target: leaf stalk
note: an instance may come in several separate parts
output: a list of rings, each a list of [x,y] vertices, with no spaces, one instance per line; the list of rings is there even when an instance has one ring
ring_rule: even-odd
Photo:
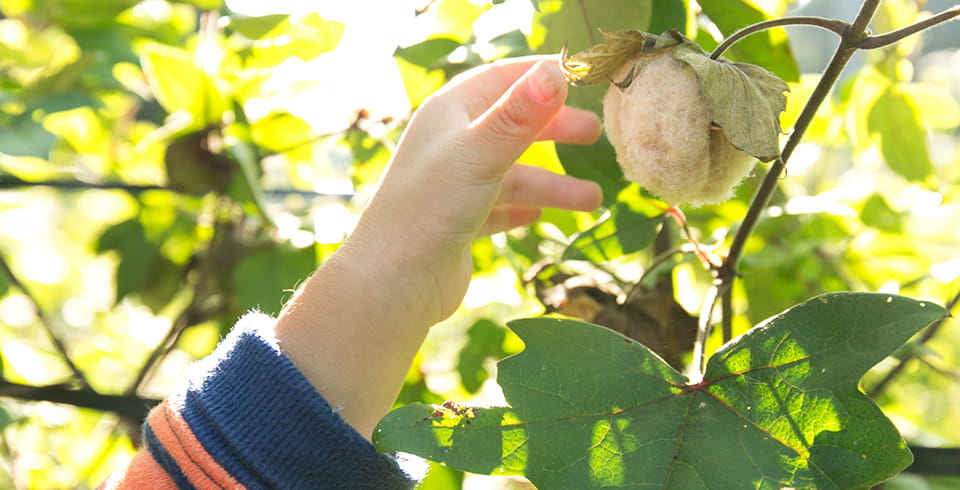
[[[774,28],[792,25],[805,25],[819,27],[833,32],[843,37],[850,24],[844,21],[811,16],[798,16],[796,17],[788,17],[764,21],[753,24],[736,31],[719,44],[710,55],[710,59],[716,59],[725,51],[737,42],[753,34]]]

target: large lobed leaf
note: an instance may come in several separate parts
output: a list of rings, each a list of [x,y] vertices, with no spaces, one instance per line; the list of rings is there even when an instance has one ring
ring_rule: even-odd
[[[444,410],[421,404],[408,405],[388,414],[377,428],[373,439],[381,451],[404,451],[471,472],[524,475],[540,488],[635,487],[684,489],[707,488],[862,488],[889,478],[908,466],[912,458],[899,434],[874,403],[858,390],[858,380],[866,371],[925,326],[947,314],[941,307],[899,296],[865,293],[835,293],[820,296],[777,315],[721,348],[707,363],[704,381],[692,383],[643,346],[606,329],[577,321],[546,318],[518,320],[509,325],[526,342],[526,350],[499,363],[499,380],[510,407]]]
[[[600,219],[596,225],[576,235],[568,247],[564,250],[561,260],[588,260],[595,263],[603,263],[646,248],[652,243],[657,232],[657,225],[662,220],[661,215],[650,215],[635,211],[626,203],[617,203],[610,207],[609,211]]]

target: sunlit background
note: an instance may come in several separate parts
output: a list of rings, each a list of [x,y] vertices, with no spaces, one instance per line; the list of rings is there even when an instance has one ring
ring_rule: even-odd
[[[547,52],[542,18],[530,0],[507,0],[497,6],[482,0],[371,1],[227,0],[220,10],[206,11],[217,0],[177,3],[158,0],[104,2],[105,16],[67,20],[29,0],[0,0],[0,122],[0,253],[16,280],[0,270],[0,370],[6,382],[42,387],[77,380],[47,331],[59,337],[93,389],[103,393],[162,398],[191,362],[206,355],[240,312],[256,307],[275,314],[292,288],[339,245],[354,225],[414,106],[462,69],[502,57]],[[882,53],[859,53],[795,154],[744,262],[747,278],[735,296],[737,333],[806,297],[828,290],[853,289],[905,294],[944,303],[960,286],[960,106],[960,31],[954,23]],[[478,241],[474,253],[476,275],[460,312],[433,331],[410,373],[400,402],[462,400],[487,405],[504,401],[495,380],[495,360],[522,349],[520,341],[501,327],[511,319],[543,313],[544,307],[523,278],[539,257],[560,260],[576,236],[605,218],[603,210],[593,215],[548,212],[539,226]],[[131,424],[115,414],[58,403],[0,398],[0,488],[91,488],[133,453]],[[155,187],[174,185],[164,159],[175,143],[223,121],[203,119],[213,102],[190,108],[184,100],[160,100],[159,75],[142,65],[146,58],[194,67],[240,106],[226,106],[221,144],[241,163],[253,140],[262,172],[252,197],[232,184],[215,192],[169,192]],[[960,333],[955,322],[914,354],[918,359],[878,400],[908,440],[932,446],[960,446]],[[888,77],[910,92],[931,168],[930,174],[911,180],[892,170],[866,115]],[[793,84],[785,122],[793,121],[836,45],[833,35],[809,28],[790,29],[792,51],[802,74]],[[731,202],[687,213],[702,243],[727,244],[758,182],[755,176]],[[642,250],[600,265],[570,260],[568,272],[623,287],[644,278],[652,259]],[[793,14],[852,19],[859,2],[754,0],[747,2],[769,17]],[[696,313],[712,278],[690,257],[676,262],[672,275],[678,304]],[[885,1],[873,29],[889,31],[952,5],[950,1]],[[686,25],[675,25],[707,46],[724,35],[690,0]],[[239,35],[238,19],[289,13],[278,29],[251,40]],[[563,169],[553,144],[534,145],[520,160],[555,170]],[[463,477],[433,464],[428,488],[449,488]],[[462,488],[503,488],[504,479],[467,475]],[[880,380],[898,361],[891,357],[865,379],[865,387]],[[127,188],[70,188],[32,183],[126,184]],[[437,38],[450,40],[439,56],[416,49]],[[945,488],[905,475],[897,488]],[[343,24],[340,40],[327,47],[321,39],[335,30],[327,21]],[[152,369],[143,373],[144,362],[164,343],[170,344]],[[543,0],[540,10],[554,13],[562,2]],[[156,45],[174,46],[174,55]]]

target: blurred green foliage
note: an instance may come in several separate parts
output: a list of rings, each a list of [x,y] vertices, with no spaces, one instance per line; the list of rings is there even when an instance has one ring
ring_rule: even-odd
[[[83,407],[80,395],[117,395],[144,402],[162,398],[189,362],[205,355],[239,315],[253,307],[276,314],[290,291],[341,243],[387,162],[411,110],[446,81],[470,67],[502,57],[557,53],[565,41],[574,52],[597,38],[596,29],[680,30],[709,50],[723,35],[752,22],[786,14],[787,0],[733,2],[516,0],[489,3],[461,0],[422,2],[329,2],[359,7],[286,14],[239,2],[143,0],[0,0],[0,397],[0,488],[92,488],[134,451],[139,423],[131,414]],[[734,297],[734,333],[821,292],[842,290],[895,292],[944,304],[960,289],[960,106],[960,49],[926,52],[918,36],[892,47],[864,54],[820,110],[747,247]],[[604,188],[606,209],[592,215],[548,212],[540,225],[478,241],[474,247],[475,279],[460,313],[434,328],[410,372],[398,403],[456,401],[501,402],[492,362],[522,349],[521,341],[501,326],[509,320],[553,310],[597,315],[605,306],[594,289],[575,289],[570,281],[624,296],[638,283],[664,291],[694,315],[712,278],[693,253],[685,234],[662,215],[662,205],[623,181],[608,142],[586,147],[537,143],[520,160],[596,180]],[[866,392],[884,382],[874,397],[912,444],[960,447],[960,350],[960,330],[949,320],[920,348],[883,362],[862,383]],[[766,66],[792,83],[783,128],[791,127],[818,77],[799,73],[786,32],[774,30],[737,45],[730,57]],[[686,210],[690,231],[708,254],[724,252],[766,167],[761,164],[727,204]],[[903,27],[923,14],[915,1],[886,0],[874,23],[875,33]],[[58,404],[10,394],[13,384],[58,389]],[[598,110],[603,88],[571,89],[571,104]],[[442,467],[431,472],[424,488],[451,488],[465,477]],[[541,285],[530,277],[547,262],[567,279]],[[896,481],[900,488],[939,488],[940,483],[912,475]],[[881,381],[903,361],[890,382]]]

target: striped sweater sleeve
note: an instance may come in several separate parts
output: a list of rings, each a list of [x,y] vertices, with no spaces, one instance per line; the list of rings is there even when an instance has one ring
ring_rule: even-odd
[[[280,350],[268,332],[274,320],[264,314],[252,313],[243,317],[212,354],[191,367],[182,385],[150,413],[143,429],[145,446],[126,467],[118,469],[101,487],[105,489],[138,488],[283,488],[377,489],[412,488],[414,482],[401,472],[391,457],[376,453],[373,446],[342,419]]]

